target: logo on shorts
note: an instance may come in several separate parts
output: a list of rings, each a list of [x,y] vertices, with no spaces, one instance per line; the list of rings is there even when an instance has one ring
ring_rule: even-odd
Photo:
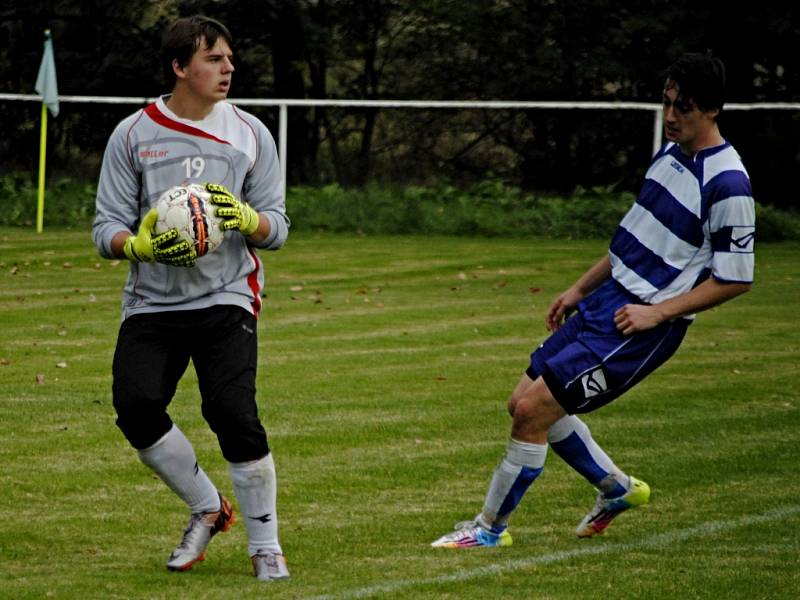
[[[581,378],[581,382],[583,386],[585,398],[590,398],[606,391],[607,391],[607,385],[603,369],[599,367],[585,374]]]

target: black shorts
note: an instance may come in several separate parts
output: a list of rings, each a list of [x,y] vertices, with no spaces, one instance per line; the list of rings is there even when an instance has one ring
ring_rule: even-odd
[[[218,438],[223,455],[231,462],[242,462],[259,459],[268,453],[266,434],[258,416],[255,398],[257,359],[257,320],[252,314],[239,307],[223,305],[198,310],[161,312],[134,315],[123,322],[120,328],[113,364],[113,401],[117,416],[117,424],[134,447],[140,450],[151,446],[173,426],[167,408],[191,359],[197,374],[202,402],[202,414]]]

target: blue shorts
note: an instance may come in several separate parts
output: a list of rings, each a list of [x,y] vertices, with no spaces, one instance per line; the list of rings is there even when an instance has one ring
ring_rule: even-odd
[[[625,304],[644,304],[641,300],[631,294],[611,278],[581,302],[576,313],[531,354],[530,365],[526,372],[531,379],[542,377],[555,398],[569,414],[591,412],[613,400],[632,387],[672,356],[679,346],[691,321],[683,318],[663,323],[652,329],[626,336],[617,329],[614,320],[614,313]]]

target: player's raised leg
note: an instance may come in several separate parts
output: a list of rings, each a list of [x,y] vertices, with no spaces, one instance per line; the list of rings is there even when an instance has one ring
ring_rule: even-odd
[[[171,429],[153,445],[138,452],[141,461],[152,469],[189,507],[190,517],[181,542],[171,554],[167,561],[168,570],[183,571],[190,569],[194,563],[203,560],[206,548],[210,540],[216,533],[228,530],[233,522],[233,510],[229,502],[219,494],[216,488],[198,464],[191,444],[178,427],[173,425]]]
[[[646,483],[628,475],[619,469],[593,438],[589,429],[583,421],[574,415],[566,415],[552,425],[548,432],[548,440],[552,449],[566,462],[598,490],[596,503],[582,520],[576,529],[577,537],[591,537],[604,531],[616,516],[628,509],[645,504],[649,501],[650,489]]]

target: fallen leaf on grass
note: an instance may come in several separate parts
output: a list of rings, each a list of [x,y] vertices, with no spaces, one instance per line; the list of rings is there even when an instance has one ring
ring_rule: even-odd
[[[44,384],[45,378],[44,374],[36,374],[35,379],[36,377],[36,383],[42,385],[40,384]]]
[[[58,368],[67,368],[68,364],[67,363],[62,361],[62,362],[57,363],[56,366]]]

